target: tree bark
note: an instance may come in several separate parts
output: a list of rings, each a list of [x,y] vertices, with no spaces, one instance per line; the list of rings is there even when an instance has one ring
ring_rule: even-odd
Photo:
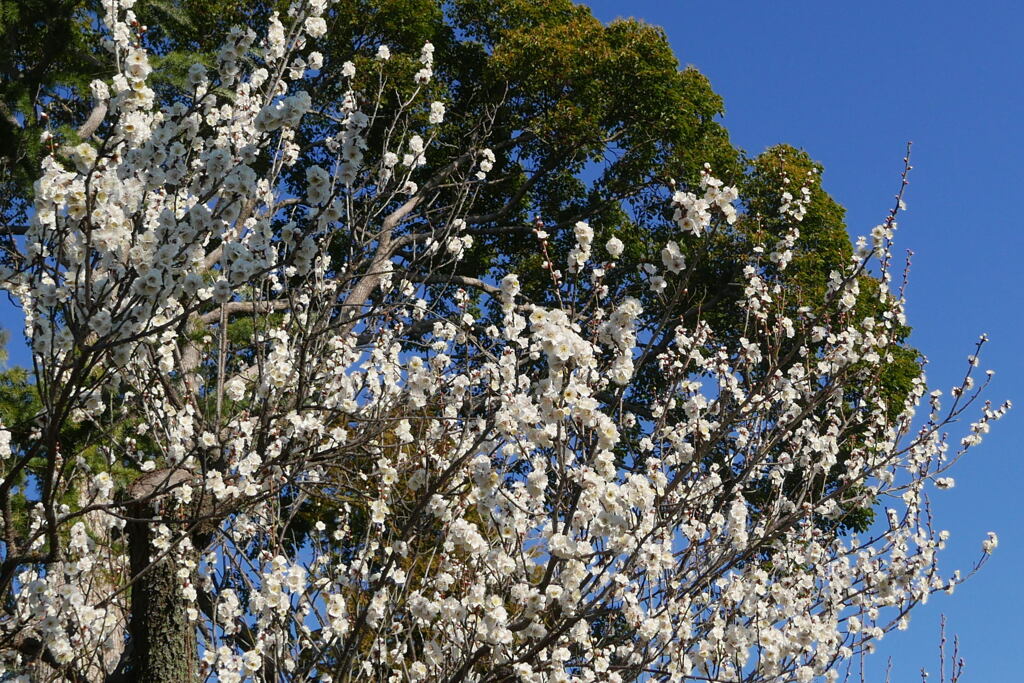
[[[164,488],[175,483],[175,473],[160,472],[162,486],[144,477],[132,486],[135,500],[143,499],[132,512],[137,519],[127,523],[131,573],[133,578],[127,650],[118,679],[159,683],[194,683],[198,677],[198,660],[196,626],[188,617],[188,610],[195,607],[185,598],[183,581],[178,575],[181,547],[175,548],[163,556],[153,548],[154,522],[148,520],[163,496],[153,488]]]

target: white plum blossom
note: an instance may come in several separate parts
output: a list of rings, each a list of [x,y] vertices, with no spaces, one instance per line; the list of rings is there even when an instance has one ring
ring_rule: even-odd
[[[476,176],[480,180],[484,180],[489,172],[491,171],[496,160],[496,158],[492,150],[487,147],[479,152],[480,159]]]
[[[674,241],[669,241],[662,250],[661,255],[663,265],[671,273],[676,274],[682,271],[685,267],[685,258],[680,250],[679,245]]]
[[[576,239],[576,246],[568,254],[569,263],[570,270],[579,270],[586,262],[590,257],[594,233],[592,228],[585,222],[580,221],[575,224],[574,229],[574,235]]]
[[[671,200],[675,208],[674,219],[683,231],[699,235],[710,228],[713,210],[718,210],[728,224],[734,223],[738,215],[734,203],[739,196],[736,187],[724,186],[722,182],[710,175],[710,167],[706,165],[702,172],[700,186],[704,191],[702,196],[692,192],[681,190],[675,192]]]
[[[442,102],[435,101],[430,104],[430,113],[428,119],[430,124],[439,124],[443,122],[446,108]]]
[[[314,17],[309,17],[305,20],[304,27],[308,35],[313,38],[319,38],[323,36],[327,33],[327,27],[326,20],[322,17]]]

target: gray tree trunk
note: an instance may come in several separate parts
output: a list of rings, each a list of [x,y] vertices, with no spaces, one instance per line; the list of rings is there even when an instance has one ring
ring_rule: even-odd
[[[184,473],[152,472],[133,483],[130,496],[140,502],[133,511],[135,519],[126,525],[129,546],[130,568],[133,579],[128,622],[128,640],[125,655],[118,670],[108,681],[137,681],[149,683],[194,683],[199,678],[196,626],[188,617],[188,610],[195,607],[185,598],[183,581],[178,575],[180,554],[186,551],[179,545],[163,556],[153,548],[154,522],[148,521],[160,507],[160,489],[184,479]]]
[[[138,576],[131,590],[127,667],[132,679],[149,683],[194,683],[198,675],[198,657],[195,624],[188,619],[188,609],[195,606],[187,601],[183,594],[182,580],[177,576],[178,567],[174,551],[154,563],[150,563],[153,552],[150,525],[144,522],[131,522],[128,526],[132,576]]]

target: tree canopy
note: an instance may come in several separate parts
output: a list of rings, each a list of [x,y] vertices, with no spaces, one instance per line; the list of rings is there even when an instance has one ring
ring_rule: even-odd
[[[738,283],[741,270],[758,246],[784,237],[780,183],[797,195],[807,187],[805,213],[783,284],[791,312],[822,299],[831,272],[847,263],[852,253],[841,207],[821,188],[821,168],[803,152],[781,144],[749,159],[731,144],[720,119],[724,104],[703,75],[692,68],[681,69],[662,29],[629,19],[602,25],[586,7],[567,0],[497,1],[374,0],[334,5],[326,18],[327,31],[317,47],[323,63],[308,80],[318,117],[308,117],[295,132],[300,149],[330,133],[332,117],[351,88],[366,98],[385,74],[412,76],[421,66],[415,56],[426,41],[434,46],[434,76],[426,89],[446,105],[445,123],[436,130],[438,153],[426,160],[426,173],[447,166],[461,151],[487,140],[498,152],[489,182],[473,196],[474,212],[466,218],[474,237],[466,255],[438,288],[477,281],[498,263],[521,274],[524,290],[537,301],[548,289],[550,274],[544,262],[563,262],[575,243],[571,226],[585,219],[600,242],[615,237],[624,241],[622,262],[604,283],[621,294],[669,302],[678,314],[699,315],[740,340],[744,328],[736,303],[743,295]],[[5,142],[14,171],[6,174],[9,221],[23,220],[40,159],[49,151],[38,140],[45,129],[68,147],[79,141],[78,131],[94,103],[88,83],[101,72],[102,2],[28,3],[10,12],[3,30],[10,44],[26,30],[39,38],[11,50],[1,100],[15,103]],[[146,0],[133,5],[139,42],[152,53],[156,97],[170,105],[190,89],[188,72],[193,63],[214,66],[221,36],[235,25],[258,24],[275,11],[286,12],[289,2],[263,3]],[[739,185],[746,208],[738,225],[707,240],[681,238],[667,200],[678,189],[697,186],[706,163],[723,182]],[[684,257],[692,263],[685,282],[666,291],[651,292],[640,268],[657,260],[663,242],[677,238]],[[895,416],[919,371],[914,349],[897,350],[883,377]],[[382,114],[397,112],[420,85],[411,77],[392,84],[375,102]],[[325,161],[322,152],[309,151],[281,179],[293,194],[301,191],[307,166]],[[859,315],[874,315],[872,278],[865,274]],[[853,511],[844,523],[862,531],[873,517],[870,507]],[[639,383],[635,403],[642,404],[659,385],[657,372]],[[351,84],[336,78],[337,69],[351,58],[357,75]],[[376,45],[387,43],[397,56],[382,67],[375,58]],[[551,237],[542,253],[533,237],[538,219]],[[250,320],[234,320],[235,338],[251,333]],[[367,132],[374,144],[389,132],[381,127]],[[450,193],[439,195],[441,204],[463,200]],[[419,272],[419,282],[439,278],[437,273]]]

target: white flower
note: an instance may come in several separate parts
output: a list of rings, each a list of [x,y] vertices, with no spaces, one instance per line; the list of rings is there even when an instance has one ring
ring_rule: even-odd
[[[247,673],[253,673],[259,670],[262,665],[262,654],[257,650],[250,650],[243,655],[242,660],[243,665]]]
[[[304,24],[305,29],[308,35],[313,38],[319,38],[326,34],[327,30],[327,25],[325,20],[321,17],[308,17]]]
[[[131,51],[125,61],[125,72],[132,78],[139,80],[144,80],[151,71],[147,56],[143,50],[136,49]]]
[[[316,206],[323,204],[329,199],[330,193],[330,174],[323,168],[319,166],[311,166],[306,170],[307,190],[307,199],[310,204]]]
[[[624,248],[624,244],[618,237],[611,237],[606,244],[606,251],[613,259],[617,259],[623,252]]]
[[[342,76],[348,78],[352,78],[356,75],[356,71],[354,63],[350,61],[347,61],[343,63],[341,71]]]
[[[437,101],[431,103],[429,118],[428,119],[430,124],[440,124],[444,119],[446,109],[444,103]]]
[[[501,291],[508,296],[513,297],[520,292],[520,283],[517,275],[512,273],[505,275],[499,283]]]
[[[589,246],[593,238],[594,233],[592,228],[585,222],[580,221],[575,224],[574,229],[574,235],[578,243],[582,246]]]
[[[245,382],[240,377],[236,376],[225,384],[225,392],[232,401],[240,401],[245,395],[246,389]]]
[[[424,43],[421,51],[420,62],[429,67],[433,63],[433,58],[434,46],[429,41]]]
[[[231,299],[233,293],[230,283],[224,279],[220,279],[214,284],[213,291],[213,300],[217,303],[224,303]]]
[[[99,101],[105,101],[109,99],[110,95],[108,86],[104,81],[97,79],[90,82],[90,90],[93,97]]]
[[[410,667],[409,674],[410,679],[414,681],[420,681],[426,678],[428,671],[426,665],[422,662],[417,661]]]
[[[96,149],[90,144],[84,142],[74,147],[72,155],[80,172],[86,173],[96,161],[97,155]]]
[[[92,316],[89,322],[90,327],[98,336],[103,337],[110,333],[112,326],[112,320],[109,312],[105,310],[101,310]]]
[[[496,158],[492,150],[488,148],[486,148],[480,151],[480,155],[481,159],[479,163],[479,170],[476,175],[478,179],[482,180],[486,178],[487,173],[491,171],[495,162]]]
[[[991,554],[998,545],[998,538],[996,532],[988,532],[987,539],[982,542],[982,549],[984,553]]]
[[[673,273],[678,273],[685,268],[685,259],[678,245],[675,241],[669,241],[661,253],[662,261],[666,269]]]
[[[376,58],[383,61],[386,61],[390,59],[391,55],[390,49],[385,45],[380,45],[377,50],[376,54]]]

